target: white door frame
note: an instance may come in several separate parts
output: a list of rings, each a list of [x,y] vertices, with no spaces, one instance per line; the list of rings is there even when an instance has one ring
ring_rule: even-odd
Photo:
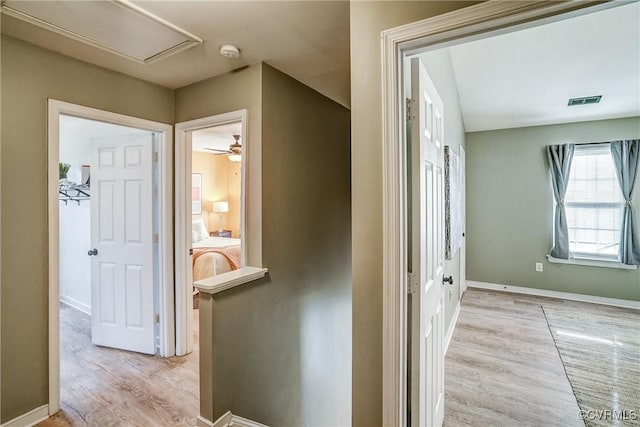
[[[55,414],[60,408],[60,357],[59,246],[59,197],[58,193],[59,175],[59,123],[60,115],[66,115],[153,131],[161,135],[158,148],[159,180],[158,204],[159,208],[158,228],[159,232],[159,295],[160,314],[159,333],[159,355],[166,357],[175,354],[173,263],[172,163],[172,125],[165,124],[56,100],[48,99],[48,211],[49,327],[49,415]]]
[[[383,413],[382,425],[405,426],[407,401],[406,385],[407,327],[407,249],[406,164],[404,82],[404,65],[406,57],[438,47],[450,46],[460,42],[483,38],[490,32],[494,35],[526,28],[624,4],[617,1],[601,4],[595,1],[579,1],[556,2],[524,0],[517,2],[506,2],[494,0],[384,31],[381,35],[382,73],[383,223]]]
[[[185,284],[192,268],[189,250],[192,246],[191,237],[191,211],[189,202],[191,191],[191,172],[192,146],[190,132],[201,129],[237,122],[242,122],[242,143],[243,149],[241,173],[241,189],[242,199],[240,227],[240,235],[246,242],[246,233],[244,199],[247,173],[246,160],[248,158],[249,142],[247,118],[248,114],[246,109],[234,111],[178,123],[175,126],[175,213],[176,217],[175,236],[175,286],[176,308],[176,355],[180,356],[190,353],[193,349],[193,319],[192,315],[193,305],[192,293]],[[241,265],[245,265],[246,259],[246,244],[241,244]]]

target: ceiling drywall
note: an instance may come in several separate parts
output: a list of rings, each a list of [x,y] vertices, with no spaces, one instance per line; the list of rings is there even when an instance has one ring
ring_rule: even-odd
[[[238,135],[242,136],[242,122],[238,122],[197,130],[192,132],[192,150],[212,154],[216,154],[206,148],[221,150],[229,150],[229,147],[234,141],[233,135]],[[238,141],[242,144],[242,138]]]
[[[266,62],[348,108],[350,104],[350,92],[349,1],[135,1],[133,3],[151,13],[203,39],[204,43],[150,64],[140,64],[7,15],[2,13],[2,33],[75,58],[174,89],[211,77],[222,74],[245,65]],[[241,56],[237,59],[228,59],[218,55],[222,44],[233,44],[240,48]],[[75,20],[88,19],[80,14]]]
[[[466,132],[636,116],[640,115],[640,3],[633,3],[524,30],[454,46],[450,50],[461,110]],[[569,98],[602,95],[600,104],[567,107]]]

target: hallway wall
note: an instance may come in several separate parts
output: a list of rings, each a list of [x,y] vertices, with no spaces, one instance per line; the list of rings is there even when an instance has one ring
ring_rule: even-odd
[[[2,163],[0,169],[2,177],[2,228],[1,351],[2,369],[1,376],[2,400],[0,422],[5,422],[48,403],[48,267],[47,186],[47,99],[55,99],[166,123],[173,123],[174,95],[171,90],[70,58],[3,35],[2,39],[1,64]]]

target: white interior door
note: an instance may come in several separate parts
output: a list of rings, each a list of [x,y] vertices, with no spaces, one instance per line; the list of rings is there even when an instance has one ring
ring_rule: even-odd
[[[92,342],[98,345],[151,354],[155,354],[154,311],[153,226],[152,150],[153,134],[131,137],[123,136],[95,139],[92,144],[91,179],[91,255]]]
[[[460,215],[461,221],[462,243],[460,249],[460,297],[464,293],[467,287],[466,280],[466,154],[464,148],[460,145],[460,179],[461,187],[460,191],[461,201],[461,211]]]
[[[444,306],[443,294],[444,232],[444,214],[443,103],[419,58],[411,60],[411,84],[412,94],[410,120],[411,136],[410,175],[411,225],[411,347],[411,385],[410,418],[412,427],[441,426],[444,415]]]

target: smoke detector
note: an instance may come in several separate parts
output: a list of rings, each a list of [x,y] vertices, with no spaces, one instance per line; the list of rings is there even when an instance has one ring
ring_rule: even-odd
[[[220,49],[220,54],[225,57],[228,58],[233,59],[238,58],[240,54],[240,50],[235,46],[231,45],[223,45]]]

